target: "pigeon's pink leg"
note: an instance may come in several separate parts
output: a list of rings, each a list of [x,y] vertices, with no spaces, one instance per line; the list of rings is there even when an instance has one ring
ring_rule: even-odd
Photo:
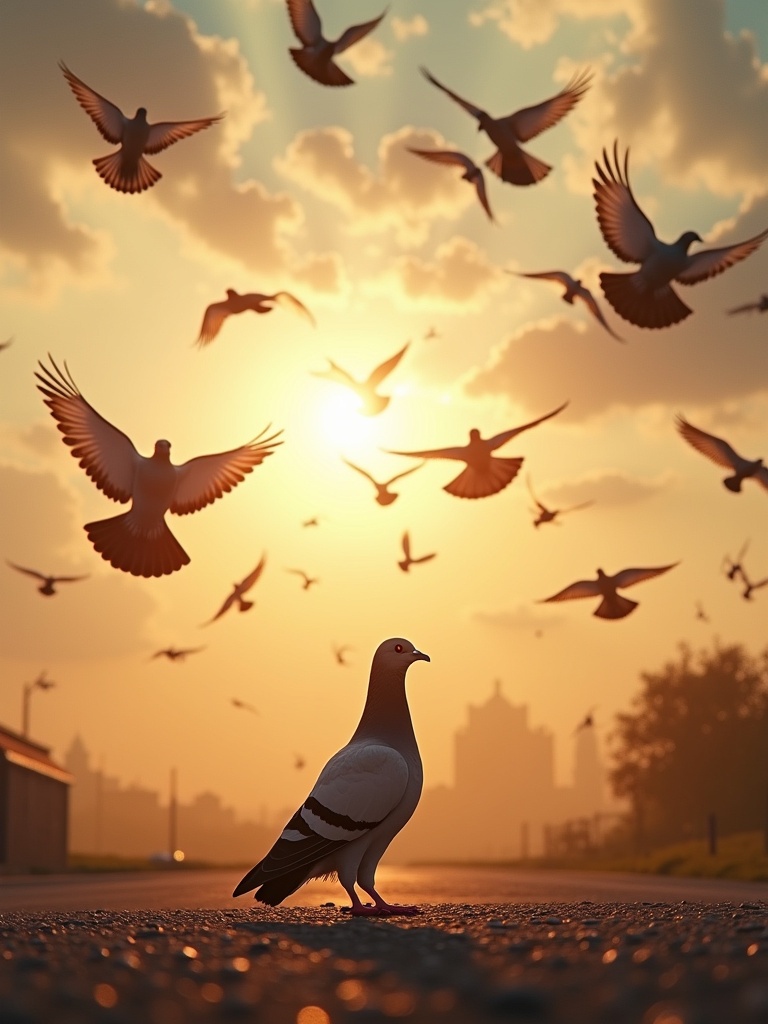
[[[344,912],[349,913],[353,916],[368,917],[384,917],[398,915],[410,915],[422,913],[419,907],[388,904],[373,888],[364,890],[376,901],[373,905],[362,903],[353,887],[346,889],[352,904],[350,908],[341,908]]]

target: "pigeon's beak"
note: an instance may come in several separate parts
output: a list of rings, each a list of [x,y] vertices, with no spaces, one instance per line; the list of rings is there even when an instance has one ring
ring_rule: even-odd
[[[430,657],[426,654],[416,649],[414,649],[412,653],[412,657],[416,660],[423,660],[427,662],[431,661]]]

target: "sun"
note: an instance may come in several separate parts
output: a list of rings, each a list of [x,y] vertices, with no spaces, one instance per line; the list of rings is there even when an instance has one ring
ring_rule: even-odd
[[[350,392],[340,390],[338,394],[324,396],[317,404],[313,421],[319,434],[325,443],[346,452],[367,450],[377,445],[378,426],[376,421],[379,417],[369,417],[360,413],[361,398]]]

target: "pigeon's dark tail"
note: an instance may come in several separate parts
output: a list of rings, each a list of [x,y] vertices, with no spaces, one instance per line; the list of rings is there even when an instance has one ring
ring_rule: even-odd
[[[307,75],[321,84],[334,87],[346,86],[354,84],[354,80],[349,77],[341,68],[332,61],[320,61],[310,53],[303,49],[293,47],[289,52],[296,65]]]
[[[233,891],[234,898],[256,888],[253,898],[268,905],[276,906],[303,884],[307,876],[307,867],[304,865],[268,881],[263,881],[263,860],[249,871]]]
[[[663,328],[682,321],[691,314],[692,310],[684,303],[669,285],[652,291],[638,287],[638,279],[636,273],[622,274],[604,272],[599,275],[602,289],[607,300],[618,314],[626,320],[640,327],[655,329]]]
[[[469,466],[457,477],[443,488],[446,492],[460,498],[475,499],[488,496],[499,492],[511,483],[521,468],[523,461],[523,457],[502,458],[498,457],[492,457],[489,466],[479,469]]]
[[[534,184],[546,177],[552,169],[549,165],[521,149],[517,149],[505,154],[498,150],[485,162],[488,168],[505,182],[521,186]]]
[[[86,524],[84,528],[92,544],[105,560],[115,567],[136,576],[151,577],[166,575],[174,572],[191,560],[163,520],[158,528],[150,537],[136,529],[134,514],[130,511],[111,518]]]
[[[598,617],[609,619],[617,619],[625,617],[632,612],[639,603],[617,594],[613,594],[605,597],[593,614]]]
[[[724,479],[723,482],[724,486],[731,491],[737,493],[741,491],[741,486],[742,478],[738,476],[733,476]]]
[[[126,164],[120,150],[110,155],[92,160],[97,172],[108,185],[118,191],[125,193],[139,193],[153,186],[163,175],[141,156],[136,164]]]

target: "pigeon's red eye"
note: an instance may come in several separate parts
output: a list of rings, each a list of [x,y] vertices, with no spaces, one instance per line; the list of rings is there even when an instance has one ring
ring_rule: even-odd
[[[402,653],[404,647],[400,644],[396,644],[395,647],[395,651],[398,653]]]

